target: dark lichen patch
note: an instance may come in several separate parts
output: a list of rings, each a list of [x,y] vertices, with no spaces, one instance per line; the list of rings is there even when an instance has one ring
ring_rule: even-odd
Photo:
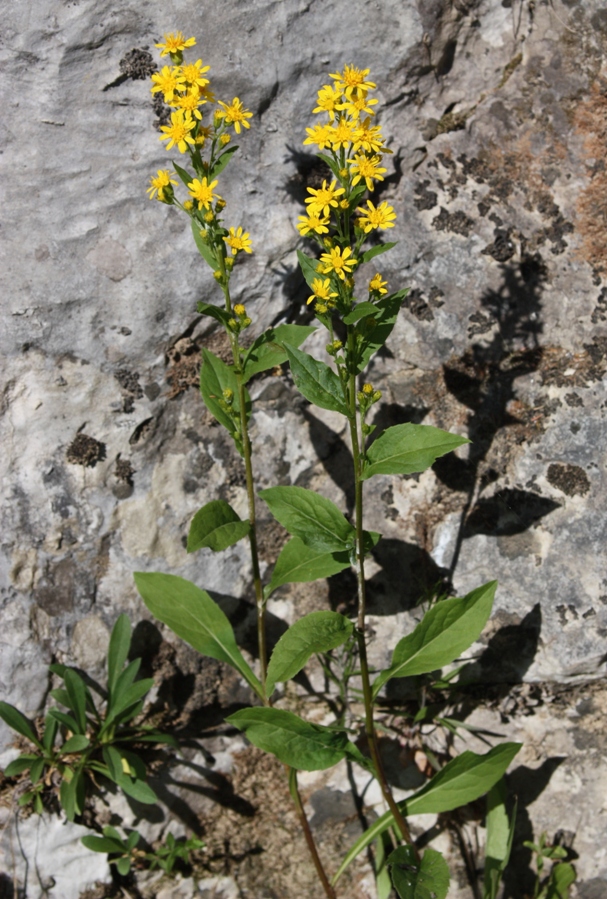
[[[114,474],[116,479],[131,486],[133,485],[133,477],[135,470],[129,460],[123,459],[119,456],[118,456],[115,463]]]
[[[170,347],[167,353],[168,368],[166,374],[166,379],[171,387],[167,398],[173,399],[191,387],[197,386],[199,382],[201,358],[199,346],[188,336],[179,339]]]
[[[481,252],[484,255],[489,255],[497,261],[501,263],[508,261],[514,255],[516,248],[510,237],[512,229],[504,230],[497,227],[494,232],[494,241],[485,247]]]
[[[586,473],[582,468],[576,465],[564,463],[552,463],[548,468],[546,476],[549,483],[557,489],[569,496],[584,495],[588,493],[590,489],[590,482]]]
[[[139,374],[126,369],[119,369],[115,371],[114,376],[124,391],[130,394],[135,398],[140,399],[143,395],[143,390],[139,382]]]
[[[598,297],[596,306],[591,315],[591,322],[594,324],[601,322],[607,321],[607,287],[603,287]]]
[[[584,403],[582,398],[578,393],[573,392],[565,395],[564,399],[568,406],[573,408],[578,407],[583,407]]]
[[[86,467],[93,467],[99,462],[106,458],[106,448],[105,444],[83,433],[79,433],[68,447],[66,453],[66,459],[71,464],[79,464]]]
[[[451,213],[447,211],[444,207],[441,207],[439,214],[432,220],[432,226],[437,230],[442,231],[446,231],[468,237],[474,225],[474,221],[461,210]]]
[[[428,189],[431,182],[427,179],[415,187],[415,197],[413,201],[415,207],[420,211],[432,209],[437,205],[438,197],[437,193]]]
[[[543,347],[541,362],[539,369],[542,384],[563,387],[584,387],[593,382],[601,381],[607,371],[607,338],[595,338],[592,344],[585,344],[582,352],[574,353],[561,347]]]

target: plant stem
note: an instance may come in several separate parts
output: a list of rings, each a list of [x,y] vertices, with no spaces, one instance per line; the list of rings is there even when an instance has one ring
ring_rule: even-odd
[[[266,693],[267,661],[267,652],[265,618],[265,602],[260,573],[256,526],[255,490],[252,467],[252,449],[248,429],[246,406],[246,393],[242,370],[241,352],[238,337],[227,329],[230,341],[238,387],[241,438],[243,450],[248,507],[249,528],[249,537],[257,616],[258,651],[260,664],[260,680],[262,685],[264,704],[268,704]],[[231,311],[232,307],[223,253],[218,254],[220,270],[224,279],[222,284],[227,311]]]
[[[298,813],[302,829],[319,878],[322,884],[325,893],[328,899],[336,899],[336,894],[328,879],[317,851],[315,843],[303,805],[299,791],[297,781],[297,772],[294,768],[289,768],[289,789]]]
[[[409,828],[393,796],[385,776],[378,746],[373,714],[373,699],[369,671],[365,633],[366,599],[366,588],[364,562],[365,553],[364,540],[363,513],[362,447],[359,434],[356,409],[356,374],[352,370],[349,376],[348,389],[349,422],[352,448],[355,485],[356,570],[358,586],[358,612],[356,634],[358,646],[365,713],[365,732],[377,778],[384,798],[394,817],[395,822],[405,842],[413,845]],[[354,357],[355,348],[352,329],[348,328],[348,354],[351,361]]]

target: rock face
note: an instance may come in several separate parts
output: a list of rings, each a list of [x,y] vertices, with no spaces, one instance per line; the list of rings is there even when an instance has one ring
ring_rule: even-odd
[[[460,594],[494,577],[501,582],[494,615],[470,674],[493,689],[490,703],[468,719],[531,743],[512,780],[526,795],[522,838],[566,828],[577,859],[580,897],[607,894],[606,832],[598,780],[607,778],[601,747],[607,624],[605,375],[607,371],[607,69],[607,15],[600,0],[381,0],[184,2],[175,19],[160,2],[57,1],[39,5],[0,2],[6,30],[0,51],[4,76],[5,231],[2,242],[5,318],[0,337],[5,370],[0,423],[3,474],[1,696],[34,718],[44,707],[50,687],[47,664],[61,660],[99,676],[111,626],[121,611],[144,625],[142,647],[159,673],[192,677],[191,710],[227,708],[234,699],[220,684],[226,673],[184,653],[160,638],[133,588],[133,570],[163,570],[191,578],[222,599],[247,641],[250,572],[244,544],[223,555],[184,553],[184,537],[194,511],[219,496],[244,509],[245,497],[240,459],[202,405],[195,389],[201,346],[223,351],[222,335],[195,313],[197,300],[218,301],[216,284],[196,253],[184,215],[145,198],[149,177],[172,158],[159,143],[147,77],[162,32],[179,29],[195,35],[218,97],[239,97],[256,115],[222,184],[227,224],[247,228],[255,244],[233,281],[258,331],[277,321],[306,322],[305,286],[297,271],[295,249],[302,245],[295,226],[314,159],[301,145],[318,90],[345,62],[369,68],[379,89],[381,123],[393,156],[376,196],[391,202],[399,216],[382,274],[393,288],[412,287],[387,348],[372,363],[370,378],[384,395],[376,419],[384,426],[411,420],[466,433],[473,443],[417,478],[375,478],[368,488],[368,527],[382,532],[370,585],[374,662],[386,663],[397,631],[411,626],[422,593],[447,578]],[[313,487],[347,508],[352,488],[344,476],[348,437],[331,415],[310,411],[287,377],[268,376],[253,382],[254,438],[264,451],[257,464],[260,487],[281,482]],[[272,606],[277,631],[304,609],[350,606],[351,584],[344,575],[320,589],[284,588]],[[212,872],[228,896],[248,895],[247,884],[271,883],[271,868],[256,860],[253,874]],[[282,537],[267,519],[263,534],[264,560],[271,563]],[[60,840],[55,855],[38,854],[41,873],[50,878],[64,865]],[[510,895],[528,887],[529,857],[520,856]],[[351,895],[374,896],[371,876],[363,868]],[[538,691],[504,710],[510,686]],[[233,750],[223,737],[213,750],[231,771]],[[337,812],[315,808],[319,824],[350,813],[336,803]],[[533,768],[544,772],[538,802],[529,791]],[[23,849],[32,864],[37,851],[34,837]],[[571,820],[572,795],[579,796],[579,819]],[[266,895],[290,895],[283,880]],[[343,782],[308,784],[347,792]],[[552,779],[549,760],[566,755]],[[202,802],[193,819],[215,814]],[[465,877],[452,894],[466,896]]]

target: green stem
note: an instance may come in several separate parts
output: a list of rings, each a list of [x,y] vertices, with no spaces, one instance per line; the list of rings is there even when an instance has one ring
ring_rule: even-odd
[[[348,386],[349,423],[352,447],[355,482],[356,569],[358,586],[358,610],[356,634],[358,646],[365,713],[365,731],[376,775],[384,798],[394,817],[395,822],[405,842],[414,845],[407,823],[394,799],[386,778],[380,756],[373,714],[373,700],[367,655],[365,632],[366,620],[366,587],[364,561],[365,554],[364,543],[363,510],[362,445],[359,433],[356,411],[356,372],[350,371]],[[353,330],[348,327],[348,355],[350,360],[354,359],[355,344]]]
[[[246,392],[242,369],[241,352],[237,335],[228,330],[234,363],[234,370],[237,378],[241,437],[244,458],[249,524],[249,538],[257,615],[258,650],[260,665],[260,680],[262,685],[264,705],[269,705],[266,693],[267,661],[267,650],[265,616],[266,606],[260,572],[256,527],[255,487],[252,466],[252,449],[249,435],[246,408]],[[222,276],[222,286],[225,298],[227,311],[231,312],[232,307],[223,253],[221,248],[217,255]]]
[[[328,879],[317,851],[315,843],[303,805],[299,791],[297,781],[297,771],[293,768],[289,768],[289,789],[297,811],[302,829],[319,878],[322,884],[327,899],[336,899],[336,894]]]

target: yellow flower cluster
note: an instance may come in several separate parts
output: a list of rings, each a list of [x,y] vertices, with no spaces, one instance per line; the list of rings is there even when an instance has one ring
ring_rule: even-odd
[[[164,35],[164,41],[157,44],[161,57],[170,57],[171,65],[166,65],[152,75],[151,93],[162,95],[165,104],[172,108],[169,124],[161,126],[160,140],[167,141],[166,150],[176,147],[183,154],[188,153],[196,176],[175,165],[175,172],[188,188],[189,198],[183,202],[177,200],[173,191],[178,182],[173,180],[168,170],[158,170],[157,176],[150,179],[149,196],[164,203],[177,206],[188,214],[198,225],[197,232],[204,245],[208,245],[211,259],[215,250],[220,249],[214,276],[224,284],[238,252],[252,253],[251,238],[242,228],[225,230],[221,225],[218,215],[225,206],[225,202],[215,191],[219,181],[212,176],[223,169],[232,151],[224,149],[231,139],[227,129],[233,127],[238,135],[242,128],[249,128],[252,115],[236,96],[230,104],[219,101],[208,125],[203,123],[203,106],[216,103],[207,74],[210,68],[200,58],[193,62],[185,62],[183,56],[186,49],[196,45],[195,37],[186,38],[181,31]],[[226,257],[226,247],[231,249],[232,257]],[[203,147],[207,160],[202,158]]]
[[[212,133],[213,129],[202,125],[202,105],[215,103],[215,98],[209,87],[209,80],[206,76],[210,68],[200,59],[191,63],[183,64],[183,50],[196,44],[195,37],[185,39],[181,32],[165,35],[164,42],[155,45],[161,49],[161,56],[169,55],[173,64],[163,66],[161,70],[152,75],[152,94],[162,94],[164,102],[173,109],[170,124],[161,126],[162,135],[159,140],[167,140],[166,150],[176,146],[181,153],[185,153],[188,147],[202,146]],[[248,120],[253,114],[244,108],[242,103],[236,96],[230,104],[220,101],[214,115],[216,125],[233,126],[237,134],[241,132],[241,127],[250,128]],[[229,141],[229,135],[220,133],[219,138],[222,145]]]
[[[332,84],[323,86],[318,92],[317,106],[313,110],[314,114],[325,113],[328,120],[306,129],[308,135],[303,145],[315,145],[322,151],[328,149],[335,164],[334,173],[339,176],[328,186],[325,180],[319,189],[307,188],[310,196],[306,199],[307,215],[299,217],[298,229],[302,236],[318,236],[328,233],[331,216],[338,212],[349,212],[352,189],[361,184],[372,192],[376,183],[383,180],[386,169],[382,164],[382,154],[392,152],[386,148],[379,125],[373,124],[374,108],[379,102],[369,94],[377,85],[368,79],[369,70],[346,65],[343,71],[331,74]],[[376,206],[367,200],[367,208],[356,208],[361,217],[356,223],[364,232],[393,227],[396,216],[393,208],[385,201]]]

